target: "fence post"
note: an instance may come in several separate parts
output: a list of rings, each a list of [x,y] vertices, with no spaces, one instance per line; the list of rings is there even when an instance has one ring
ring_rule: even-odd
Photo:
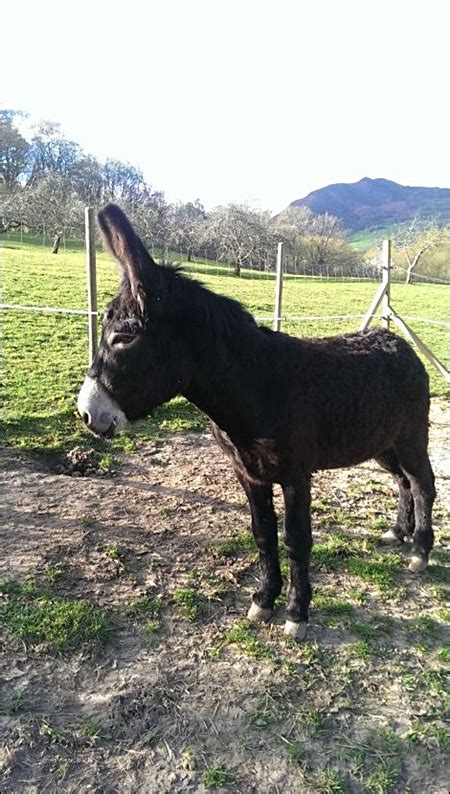
[[[94,210],[92,207],[85,207],[85,237],[86,259],[87,281],[88,315],[89,349],[89,366],[91,365],[97,351],[98,344],[97,335],[97,294],[96,271],[95,233]]]
[[[279,331],[281,327],[282,294],[283,278],[283,266],[284,262],[283,247],[284,244],[281,241],[278,245],[277,260],[276,275],[275,298],[274,316],[273,325],[273,330]]]
[[[382,277],[382,283],[385,287],[385,291],[382,300],[382,327],[389,329],[390,327],[390,319],[391,315],[390,300],[391,259],[391,239],[387,239],[383,241]]]

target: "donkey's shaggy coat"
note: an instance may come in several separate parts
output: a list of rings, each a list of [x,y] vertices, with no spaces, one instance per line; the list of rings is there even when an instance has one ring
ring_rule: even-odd
[[[286,632],[300,638],[305,632],[310,600],[309,563],[311,546],[310,483],[314,470],[351,466],[373,457],[393,474],[399,485],[398,520],[386,539],[393,542],[413,537],[411,571],[424,569],[433,541],[431,514],[434,497],[434,478],[427,453],[429,399],[428,378],[422,363],[407,343],[385,329],[324,339],[298,339],[257,326],[252,317],[235,301],[214,294],[175,269],[156,265],[121,210],[110,204],[98,214],[105,243],[123,267],[122,287],[106,309],[100,346],[79,397],[79,409],[87,424],[96,432],[107,435],[180,393],[212,418],[214,436],[231,461],[250,503],[253,533],[260,553],[261,587],[254,595],[249,618],[268,620],[282,585],[278,555],[277,524],[272,498],[272,483],[281,483],[285,501],[285,543],[291,567],[286,612]]]

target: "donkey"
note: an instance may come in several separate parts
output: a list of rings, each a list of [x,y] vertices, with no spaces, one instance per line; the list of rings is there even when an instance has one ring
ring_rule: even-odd
[[[311,547],[310,488],[312,474],[317,470],[352,466],[373,458],[393,474],[399,489],[397,524],[384,535],[385,542],[400,543],[412,537],[411,572],[424,571],[433,542],[431,518],[435,495],[434,478],[427,452],[429,400],[428,376],[419,358],[407,343],[385,329],[321,339],[299,339],[258,326],[250,314],[234,300],[214,294],[176,268],[156,265],[121,209],[110,203],[97,216],[105,245],[121,265],[123,278],[118,292],[106,309],[100,345],[78,396],[78,410],[91,432],[111,438],[129,422],[148,415],[155,407],[181,394],[211,418],[214,438],[228,456],[250,505],[253,534],[259,551],[260,588],[254,593],[248,616],[252,620],[269,621],[282,584],[278,553],[277,521],[273,505],[273,483],[281,484],[285,506],[285,542],[290,566],[285,633],[299,640],[305,637],[311,593],[309,566]]]

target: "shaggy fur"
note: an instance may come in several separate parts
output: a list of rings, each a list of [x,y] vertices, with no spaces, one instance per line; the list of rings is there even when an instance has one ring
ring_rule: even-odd
[[[373,457],[393,474],[399,485],[399,506],[395,535],[400,541],[413,535],[413,554],[426,562],[433,543],[431,513],[434,496],[434,479],[427,453],[429,399],[428,378],[422,363],[407,343],[385,329],[323,339],[298,339],[257,326],[252,317],[235,301],[214,294],[172,268],[156,266],[120,208],[110,204],[98,214],[104,240],[123,268],[123,281],[119,292],[107,309],[100,348],[89,374],[100,381],[130,420],[147,415],[154,407],[181,393],[212,419],[214,436],[229,458],[248,498],[252,516],[252,529],[260,552],[261,584],[252,601],[269,616],[282,587],[277,547],[277,523],[272,501],[272,485],[276,482],[282,485],[285,502],[285,542],[291,565],[287,604],[287,619],[290,624],[306,623],[311,595],[308,570],[311,546],[310,483],[314,470],[354,465]]]

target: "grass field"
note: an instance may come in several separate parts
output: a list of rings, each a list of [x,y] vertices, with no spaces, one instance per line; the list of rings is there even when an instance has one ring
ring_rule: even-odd
[[[393,227],[386,229],[381,229],[374,231],[367,231],[355,232],[348,237],[348,242],[352,248],[359,252],[364,252],[375,247],[380,244],[383,239],[394,236],[398,230],[398,227]]]
[[[53,452],[66,450],[76,444],[93,444],[76,417],[75,404],[77,391],[84,377],[87,355],[87,326],[86,317],[4,310],[3,364],[4,376],[4,428],[7,443],[31,451]],[[81,309],[86,307],[86,281],[83,249],[76,244],[55,256],[36,239],[4,240],[1,254],[3,275],[3,302],[16,304]],[[315,319],[285,320],[282,329],[289,333],[307,336],[326,336],[355,329],[368,306],[376,288],[375,282],[343,281],[321,281],[298,277],[286,277],[283,296],[283,315],[287,317],[307,317]],[[273,310],[274,279],[272,275],[244,272],[240,279],[232,276],[226,266],[185,264],[186,271],[195,278],[199,278],[212,290],[238,299],[252,312],[269,325]],[[392,289],[392,304],[402,316],[448,321],[449,289],[441,286],[393,284]],[[113,443],[121,448],[130,448],[135,433],[152,439],[158,432],[202,428],[206,420],[181,398],[155,412],[151,419],[139,423],[126,435]],[[101,311],[117,286],[117,268],[105,254],[98,253],[98,303]],[[448,363],[448,329],[412,321],[411,325],[444,363]],[[445,395],[445,383],[434,369],[430,369],[432,394]],[[320,316],[351,315],[347,320],[320,320]]]

